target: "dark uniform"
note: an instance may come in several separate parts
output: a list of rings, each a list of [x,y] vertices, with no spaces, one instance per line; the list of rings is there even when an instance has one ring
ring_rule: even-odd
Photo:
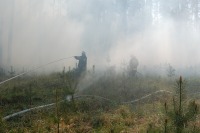
[[[81,56],[75,56],[73,57],[79,61],[78,63],[78,67],[77,70],[78,74],[80,74],[86,71],[87,67],[87,58],[85,52],[83,51]]]
[[[129,75],[132,76],[136,76],[137,72],[137,68],[139,64],[139,63],[136,57],[132,56],[129,62]]]

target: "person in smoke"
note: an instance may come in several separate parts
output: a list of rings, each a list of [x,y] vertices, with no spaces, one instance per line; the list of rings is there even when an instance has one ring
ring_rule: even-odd
[[[137,72],[137,68],[139,64],[139,63],[136,57],[135,56],[131,56],[131,58],[129,62],[128,71],[130,76],[136,76]]]
[[[86,71],[87,67],[87,57],[85,52],[83,51],[81,56],[75,56],[73,57],[80,62],[78,62],[77,73],[80,74]]]

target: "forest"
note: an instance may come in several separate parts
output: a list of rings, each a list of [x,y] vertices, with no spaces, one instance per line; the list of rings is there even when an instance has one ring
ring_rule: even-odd
[[[200,102],[199,98],[200,94],[200,54],[200,0],[19,0],[0,0],[0,133],[41,133],[45,132],[60,133],[200,133],[200,116],[199,112]]]

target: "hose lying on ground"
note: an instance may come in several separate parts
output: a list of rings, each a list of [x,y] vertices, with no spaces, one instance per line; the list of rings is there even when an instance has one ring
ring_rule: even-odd
[[[154,94],[162,92],[172,93],[172,92],[164,90],[159,90],[157,91],[152,93],[144,96],[138,99],[132,100],[134,101],[122,102],[122,104],[132,104],[136,102],[140,101],[148,97],[149,97]]]
[[[7,120],[11,118],[25,113],[31,111],[43,108],[52,106],[56,104],[57,103],[50,103],[52,104],[48,104],[39,106],[24,110],[17,112],[7,116],[3,117],[2,120]],[[120,104],[131,104],[139,101],[149,97],[154,94],[161,92],[163,92],[172,93],[172,92],[164,90],[159,90],[157,91],[147,95],[135,100],[127,102],[123,102]],[[78,95],[80,96],[75,96],[74,99],[76,99],[84,97],[98,98],[108,101],[112,103],[118,103],[112,100],[101,96],[91,95]],[[71,101],[71,97],[69,98],[68,96],[65,100],[59,101],[59,103],[65,101]]]
[[[3,120],[7,120],[18,115],[23,114],[30,111],[38,109],[47,107],[52,106],[56,103],[52,103],[50,104],[39,106],[32,108],[28,109],[18,112],[14,113],[3,118],[1,119]]]
[[[50,103],[52,104],[48,104],[39,106],[24,110],[17,112],[7,116],[3,117],[2,120],[7,120],[18,115],[24,114],[24,113],[38,109],[42,109],[43,108],[52,106],[56,104],[57,103]],[[164,90],[159,90],[157,91],[152,93],[144,96],[138,99],[136,99],[132,101],[124,102],[119,103],[122,104],[132,104],[138,102],[151,96],[154,94],[161,93],[168,93],[172,94],[173,92],[168,91]],[[118,103],[112,100],[101,96],[91,95],[78,95],[80,96],[75,96],[74,99],[82,98],[85,97],[94,98],[98,98],[108,101],[112,103]],[[58,103],[66,101],[71,101],[71,97],[69,98],[67,97],[66,99],[58,102]],[[200,94],[200,92],[196,92],[198,93],[187,94],[189,95],[193,95]]]

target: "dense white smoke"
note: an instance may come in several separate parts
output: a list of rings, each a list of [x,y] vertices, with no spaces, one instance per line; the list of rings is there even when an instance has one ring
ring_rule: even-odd
[[[123,61],[127,61],[133,55],[137,57],[139,61],[140,67],[168,63],[177,68],[181,68],[199,65],[200,41],[199,23],[200,13],[200,3],[198,0],[196,4],[191,1],[184,1],[178,4],[178,1],[164,0],[143,0],[139,1],[123,0],[125,1],[117,0],[5,0],[0,0],[0,45],[1,67],[8,67],[13,66],[19,70],[23,68],[28,69],[51,61],[57,59],[81,54],[82,50],[86,51],[88,58],[88,68],[90,69],[94,63],[97,69],[102,67],[115,65],[120,66]],[[52,70],[61,70],[63,66],[67,67],[69,66],[74,67],[76,62],[73,58],[56,64],[51,66]]]

